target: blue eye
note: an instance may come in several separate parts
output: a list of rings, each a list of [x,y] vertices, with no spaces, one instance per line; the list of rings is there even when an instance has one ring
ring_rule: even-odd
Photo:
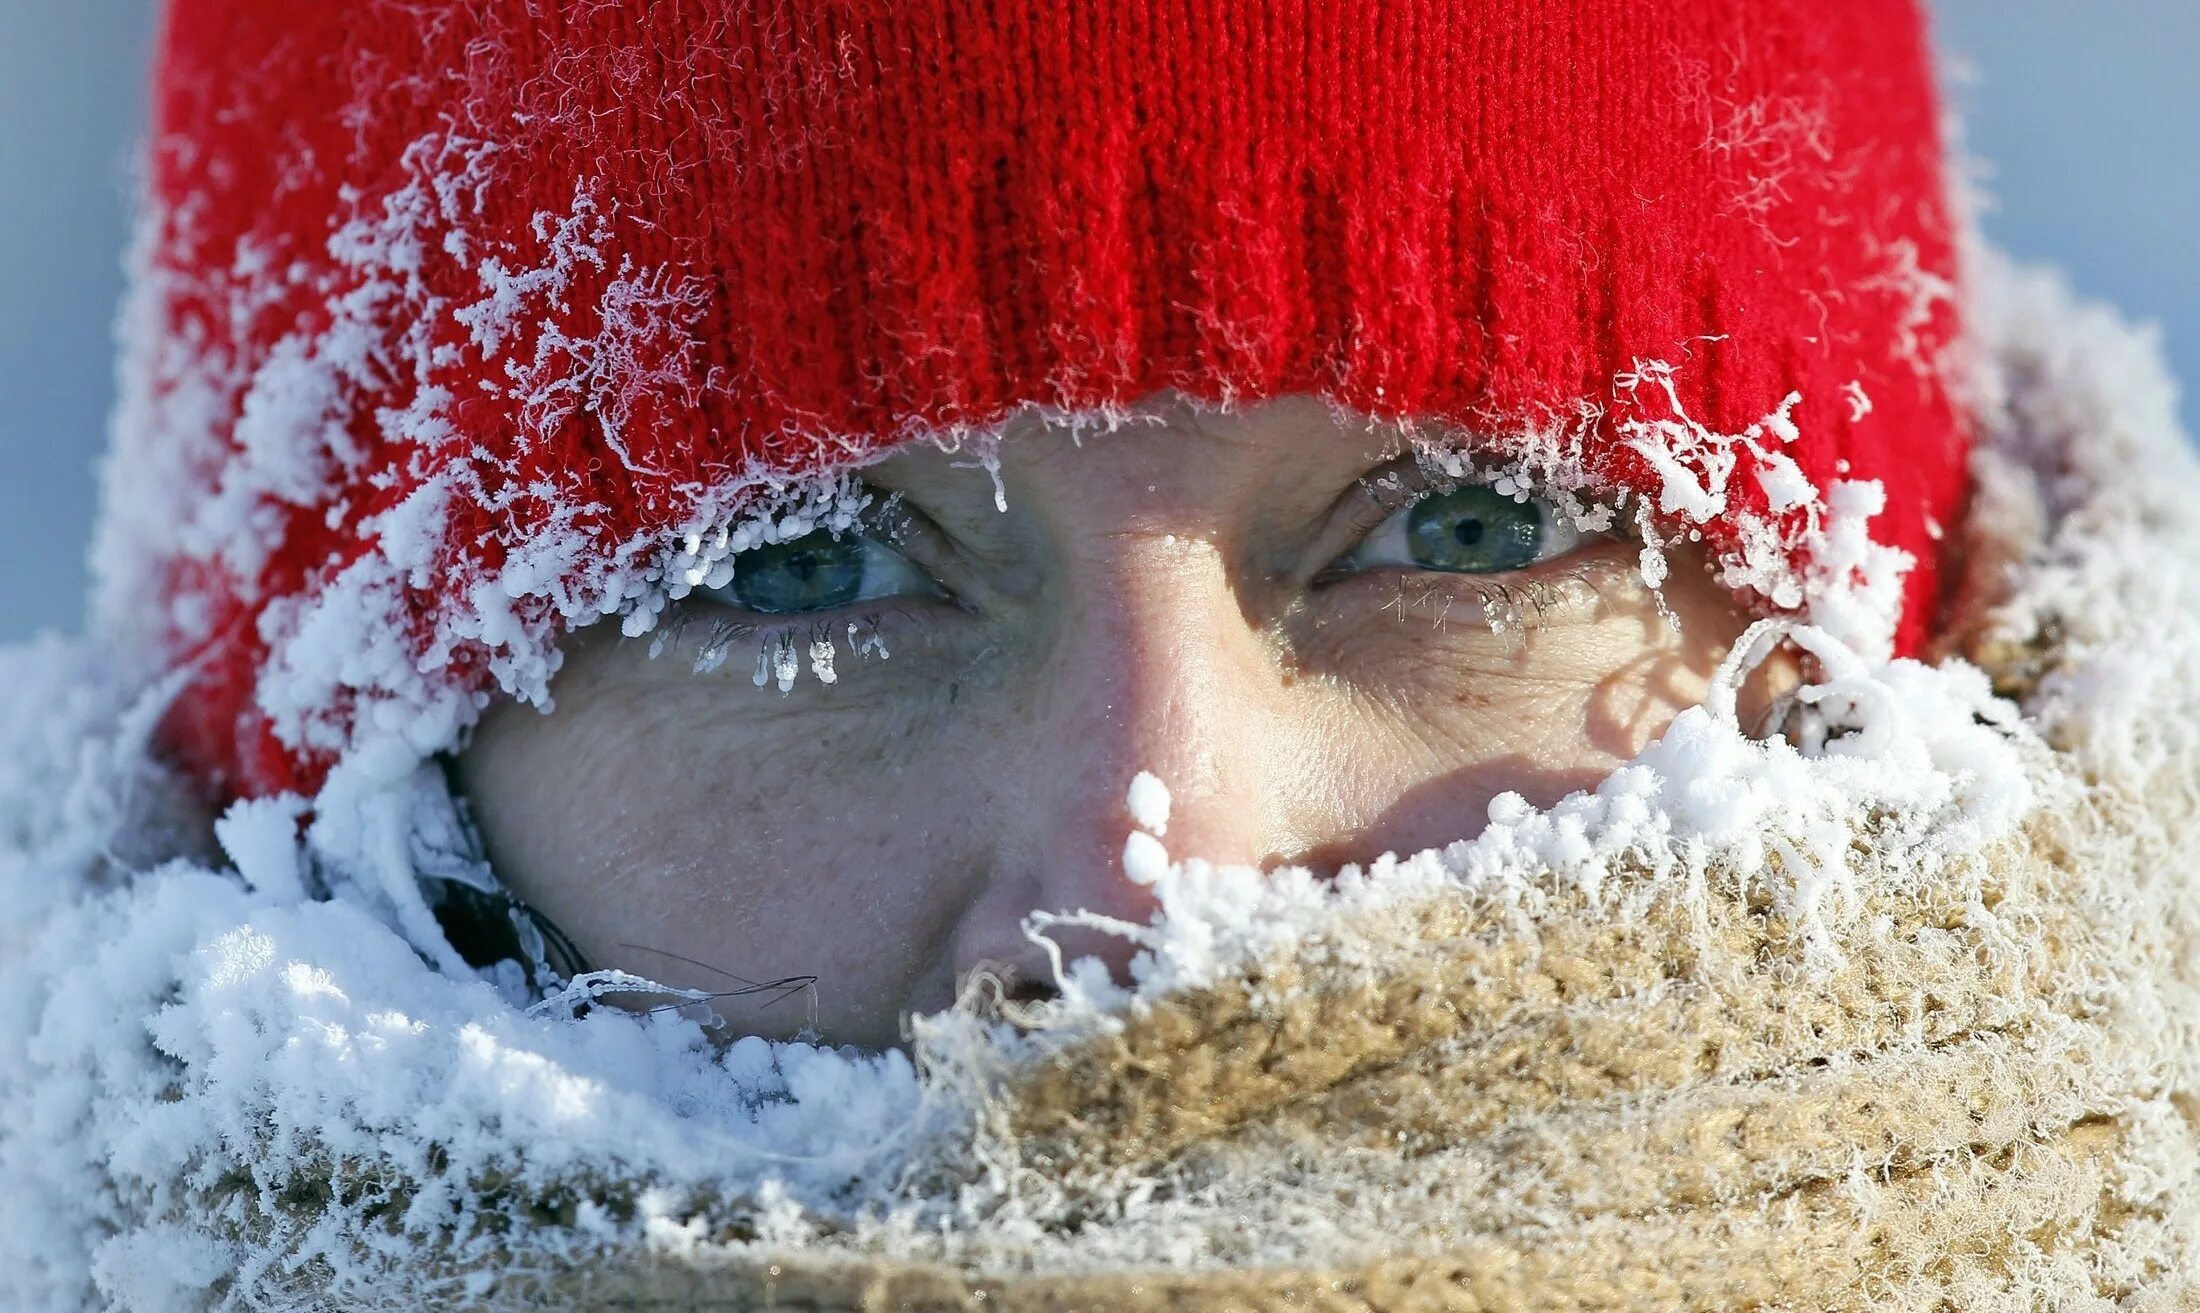
[[[932,596],[939,592],[930,580],[904,557],[870,537],[852,531],[840,534],[821,529],[791,540],[750,549],[733,558],[733,577],[728,584],[705,593],[728,605],[761,614],[791,614],[826,611],[859,602],[898,596]]]
[[[1562,555],[1579,546],[1584,534],[1540,499],[1521,501],[1480,485],[1468,485],[1429,494],[1385,518],[1340,564],[1351,569],[1402,567],[1449,573],[1487,574],[1513,571]]]

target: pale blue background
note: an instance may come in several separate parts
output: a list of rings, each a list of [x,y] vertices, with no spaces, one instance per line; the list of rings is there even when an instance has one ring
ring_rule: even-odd
[[[0,0],[0,642],[80,622],[95,459],[111,394],[109,323],[117,296],[132,143],[140,117],[142,69],[152,10],[148,0]],[[1995,163],[1988,230],[2020,255],[2053,257],[2069,268],[2079,286],[2161,323],[2183,377],[2200,382],[2200,141],[2200,0],[1940,0],[1941,49],[1976,68],[1978,82],[1954,88],[1968,112],[1972,150]]]

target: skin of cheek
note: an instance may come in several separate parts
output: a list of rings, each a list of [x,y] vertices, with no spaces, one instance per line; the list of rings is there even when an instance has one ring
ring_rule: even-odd
[[[1114,865],[1126,832],[1121,786],[1160,752],[1179,798],[1169,840],[1177,855],[1329,866],[1451,842],[1479,830],[1493,796],[1510,789],[1543,806],[1595,782],[1701,698],[1708,676],[1748,618],[1697,569],[1677,569],[1664,597],[1682,623],[1676,634],[1631,572],[1632,548],[1611,543],[1584,552],[1597,583],[1563,588],[1564,601],[1524,634],[1493,634],[1473,605],[1389,607],[1353,580],[1312,621],[1285,623],[1280,646],[1253,643],[1228,592],[1175,582],[1174,617],[1213,636],[1157,640],[1147,620],[1106,641],[1023,644],[999,632],[933,642],[901,636],[889,661],[843,664],[840,682],[826,689],[806,674],[792,695],[753,687],[743,666],[700,677],[683,650],[651,660],[646,645],[594,630],[571,640],[552,715],[509,704],[492,709],[456,765],[495,864],[516,892],[573,937],[589,960],[698,990],[813,976],[816,985],[773,1003],[734,997],[716,1005],[732,1033],[788,1037],[813,1027],[829,1041],[878,1048],[900,1042],[902,1014],[946,1006],[971,960],[1029,957],[1017,924],[1024,912],[1084,907],[1139,921],[1151,907]],[[1169,663],[1225,662],[1220,674],[1184,675]],[[1064,940],[1068,956],[1125,941]]]
[[[827,691],[808,678],[792,697],[750,686],[747,676],[697,676],[676,653],[652,661],[643,645],[592,632],[571,642],[554,715],[512,705],[492,709],[457,765],[494,861],[518,893],[573,937],[592,964],[616,964],[676,986],[713,990],[813,975],[818,984],[778,1000],[727,998],[718,1008],[740,1032],[786,1037],[812,1027],[838,1041],[883,1047],[900,1038],[889,1004],[918,996],[948,1002],[953,982],[934,951],[988,863],[969,832],[944,823],[956,805],[911,780],[937,780],[916,749],[934,738],[924,727],[940,708],[883,669],[844,670],[841,684]]]
[[[1330,786],[1342,805],[1331,829],[1348,840],[1312,843],[1298,858],[1320,869],[1386,852],[1411,852],[1472,836],[1486,821],[1490,800],[1509,791],[1542,808],[1594,785],[1649,744],[1681,710],[1701,703],[1717,665],[1753,618],[1690,561],[1679,565],[1663,591],[1664,611],[1633,569],[1634,547],[1614,542],[1589,548],[1544,593],[1558,596],[1542,619],[1511,635],[1491,635],[1466,587],[1427,590],[1384,612],[1388,623],[1343,625],[1350,638],[1313,658],[1339,673],[1321,683],[1337,691],[1344,705],[1326,710],[1329,742],[1353,745],[1332,768]],[[1740,701],[1745,726],[1797,678],[1785,656],[1770,661],[1745,683]]]

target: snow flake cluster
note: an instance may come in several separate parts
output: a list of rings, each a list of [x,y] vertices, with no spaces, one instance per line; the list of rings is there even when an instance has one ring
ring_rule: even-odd
[[[1834,480],[1822,493],[1781,448],[1801,437],[1792,413],[1803,398],[1792,392],[1760,420],[1735,433],[1718,433],[1688,414],[1674,385],[1674,366],[1662,361],[1639,361],[1615,380],[1615,391],[1634,404],[1646,388],[1663,409],[1621,418],[1615,428],[1628,448],[1649,463],[1662,482],[1653,502],[1658,514],[1695,532],[1717,521],[1736,544],[1716,557],[1720,583],[1751,592],[1785,613],[1799,614],[1861,651],[1887,652],[1902,608],[1902,580],[1914,562],[1908,553],[1873,540],[1869,523],[1886,509],[1884,488],[1875,480]],[[1654,585],[1665,576],[1659,523],[1647,501],[1638,505],[1637,526],[1644,540],[1643,573]],[[1857,388],[1848,395],[1853,414],[1869,414],[1870,400]],[[1746,476],[1763,500],[1743,502],[1735,496]]]

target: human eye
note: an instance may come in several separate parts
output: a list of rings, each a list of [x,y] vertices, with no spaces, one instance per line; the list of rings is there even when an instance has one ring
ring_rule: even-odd
[[[897,551],[857,529],[820,529],[790,540],[751,548],[732,557],[732,577],[722,585],[697,590],[702,596],[739,610],[766,615],[787,615],[825,612],[858,603],[893,598],[938,597],[942,591],[926,574]]]
[[[1432,489],[1387,514],[1327,572],[1344,575],[1380,569],[1405,569],[1457,574],[1498,574],[1522,569],[1569,554],[1591,537],[1544,498],[1511,496],[1481,484],[1466,484],[1444,489]]]

